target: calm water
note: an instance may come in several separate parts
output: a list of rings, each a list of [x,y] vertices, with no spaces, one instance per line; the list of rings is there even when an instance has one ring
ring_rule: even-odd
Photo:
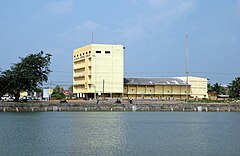
[[[240,113],[206,113],[162,112],[153,113],[149,112],[74,112],[49,112],[45,113],[0,113],[0,155],[42,155],[54,155],[58,156],[63,155],[183,155],[206,155],[215,156],[240,155]]]

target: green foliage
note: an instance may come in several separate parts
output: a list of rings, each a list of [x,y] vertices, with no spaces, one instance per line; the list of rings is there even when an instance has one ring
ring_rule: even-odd
[[[238,78],[234,78],[236,79],[231,82],[233,83],[230,83],[228,87],[229,91],[229,93],[230,97],[235,98],[240,98],[240,77],[236,77]]]
[[[0,80],[0,86],[3,87],[3,93],[8,93],[14,95],[16,100],[19,100],[21,90],[22,91],[30,91],[30,92],[38,90],[38,86],[43,84],[43,82],[47,82],[48,78],[48,74],[50,73],[50,63],[51,55],[49,54],[45,54],[44,56],[44,52],[40,51],[42,52],[35,54],[31,54],[23,58],[20,58],[21,61],[12,65],[9,70],[7,70],[1,73]]]
[[[207,84],[208,92],[213,92],[213,88],[211,84],[209,83]]]
[[[51,99],[54,100],[60,100],[66,98],[66,97],[63,93],[63,88],[58,85],[57,86],[53,88],[53,92],[51,96]]]
[[[218,95],[222,95],[220,94],[225,95],[226,93],[226,88],[225,88],[219,84],[217,83],[216,83],[212,85],[210,84],[208,84],[208,92],[213,92],[217,94]]]
[[[54,100],[60,100],[65,98],[66,96],[62,93],[55,93],[51,94],[51,99]]]
[[[54,88],[53,89],[53,94],[58,94],[63,93],[63,88],[62,88],[58,85]]]

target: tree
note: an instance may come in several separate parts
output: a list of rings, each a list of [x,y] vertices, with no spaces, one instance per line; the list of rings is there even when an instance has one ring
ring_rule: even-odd
[[[229,93],[230,97],[235,98],[239,98],[240,96],[240,77],[236,77],[238,78],[234,78],[236,79],[234,80],[230,83],[228,87],[229,91]]]
[[[217,94],[218,95],[222,94],[226,94],[226,89],[224,87],[217,83],[216,83],[212,85],[210,84],[208,84],[208,90],[209,92],[213,92]]]
[[[12,94],[15,98],[16,101],[18,101],[20,96],[20,92],[24,91],[28,91],[32,92],[38,89],[38,87],[48,80],[48,75],[51,71],[50,70],[50,64],[51,54],[45,54],[45,56],[43,51],[40,52],[36,54],[30,54],[24,58],[20,58],[21,62],[12,65],[9,70],[7,70],[1,73],[1,83],[5,83],[6,84],[1,84],[1,86],[5,85],[3,90],[7,93]]]
[[[213,92],[213,88],[211,84],[209,83],[207,84],[208,92]]]
[[[58,85],[57,86],[53,88],[53,93],[51,94],[51,98],[55,100],[60,100],[65,98],[66,97],[63,93],[63,88]]]
[[[6,80],[2,74],[1,72],[0,74],[0,97],[1,97],[7,93],[6,90],[6,84],[7,84]]]
[[[63,88],[61,88],[58,84],[57,86],[53,88],[53,94],[59,94],[63,92]]]

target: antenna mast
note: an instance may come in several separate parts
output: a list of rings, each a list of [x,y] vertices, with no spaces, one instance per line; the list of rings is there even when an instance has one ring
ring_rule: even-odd
[[[186,103],[188,100],[189,91],[188,88],[188,73],[189,75],[188,68],[188,33],[186,33]]]

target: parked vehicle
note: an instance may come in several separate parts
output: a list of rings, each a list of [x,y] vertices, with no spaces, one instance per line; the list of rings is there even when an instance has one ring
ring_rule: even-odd
[[[15,98],[7,95],[3,95],[5,96],[1,97],[1,101],[10,102],[10,101],[14,101]]]

